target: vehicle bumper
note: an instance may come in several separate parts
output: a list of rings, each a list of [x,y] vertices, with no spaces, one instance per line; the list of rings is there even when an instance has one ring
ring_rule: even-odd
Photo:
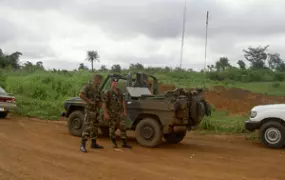
[[[0,112],[4,112],[13,111],[15,108],[16,110],[16,104],[12,103],[5,103],[1,102],[0,105]]]
[[[260,128],[260,122],[256,122],[248,120],[246,121],[245,122],[245,129],[249,131],[253,131]]]

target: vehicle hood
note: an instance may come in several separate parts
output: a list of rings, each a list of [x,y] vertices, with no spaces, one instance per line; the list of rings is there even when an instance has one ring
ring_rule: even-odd
[[[261,111],[265,110],[280,109],[285,110],[285,104],[270,104],[268,105],[264,105],[254,106],[256,107],[252,108],[252,111]]]

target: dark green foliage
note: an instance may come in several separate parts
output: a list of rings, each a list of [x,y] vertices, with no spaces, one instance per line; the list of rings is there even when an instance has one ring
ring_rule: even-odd
[[[120,73],[121,71],[121,66],[118,64],[116,64],[111,67],[111,72]]]
[[[246,69],[246,65],[243,60],[240,60],[236,63],[238,64],[240,69]]]

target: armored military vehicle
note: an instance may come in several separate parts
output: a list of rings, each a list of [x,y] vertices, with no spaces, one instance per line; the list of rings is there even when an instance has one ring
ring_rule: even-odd
[[[111,78],[116,77],[119,81],[119,87],[124,93],[127,110],[127,116],[125,120],[125,124],[128,130],[134,130],[136,139],[139,144],[146,147],[154,147],[160,143],[163,139],[169,143],[178,143],[183,140],[187,131],[198,125],[205,116],[209,116],[211,112],[209,104],[205,100],[203,94],[203,89],[189,89],[191,90],[177,89],[164,93],[160,93],[158,87],[158,81],[156,77],[145,73],[130,73],[127,75],[113,74],[109,74],[102,83],[100,87],[100,92],[109,89],[111,84]],[[68,129],[70,133],[75,136],[81,136],[83,129],[84,114],[85,102],[78,97],[74,97],[65,101],[64,106],[65,111],[61,114],[68,119]],[[108,125],[103,116],[103,112],[102,107],[99,119],[99,124],[100,130],[104,136],[108,136],[109,132]],[[150,78],[152,80],[151,87],[149,82]]]

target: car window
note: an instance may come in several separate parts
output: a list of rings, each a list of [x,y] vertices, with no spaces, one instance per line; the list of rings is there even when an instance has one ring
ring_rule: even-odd
[[[7,93],[4,89],[0,87],[0,94],[7,94]]]

